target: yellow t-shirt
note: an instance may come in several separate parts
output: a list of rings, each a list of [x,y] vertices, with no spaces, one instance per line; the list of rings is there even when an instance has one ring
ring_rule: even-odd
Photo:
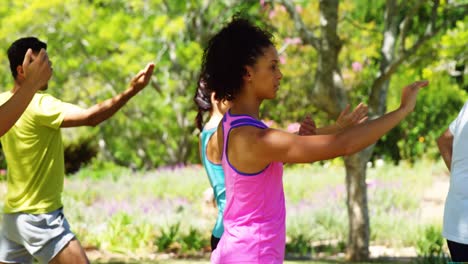
[[[7,164],[7,193],[4,206],[4,213],[12,213],[21,212],[35,214],[51,212],[62,207],[61,195],[63,190],[64,174],[64,154],[60,128],[66,111],[77,106],[75,106],[61,101],[48,94],[37,93],[33,98],[31,102],[23,114],[13,127],[0,139]],[[4,104],[13,94],[9,92],[0,93],[0,104]]]

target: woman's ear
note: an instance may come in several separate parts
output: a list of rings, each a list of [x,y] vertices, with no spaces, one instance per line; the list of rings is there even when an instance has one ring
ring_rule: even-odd
[[[217,104],[218,103],[218,99],[217,101],[215,97],[215,92],[211,92],[211,94],[210,99],[212,104]]]
[[[252,67],[247,65],[246,67],[245,65],[245,73],[243,77],[244,79],[244,81],[249,82],[251,81],[253,69]]]

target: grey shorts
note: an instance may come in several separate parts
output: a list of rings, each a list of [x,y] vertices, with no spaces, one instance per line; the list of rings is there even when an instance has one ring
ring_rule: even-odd
[[[32,263],[34,257],[41,263],[47,263],[59,253],[75,236],[70,230],[69,224],[64,215],[62,208],[52,212],[43,214],[30,214],[22,213],[4,214],[0,237],[0,262],[9,263]]]

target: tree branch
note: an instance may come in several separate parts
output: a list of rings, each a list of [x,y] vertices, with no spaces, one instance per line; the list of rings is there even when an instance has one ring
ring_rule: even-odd
[[[352,26],[356,27],[357,29],[364,30],[375,33],[382,33],[379,30],[375,29],[373,29],[360,25],[360,22],[356,21],[349,17],[349,15],[345,15],[342,20],[345,21],[349,22]]]
[[[316,49],[318,49],[320,45],[320,41],[319,40],[314,34],[314,33],[307,28],[300,16],[297,12],[294,5],[291,1],[287,0],[279,0],[280,4],[282,4],[290,15],[293,21],[294,21],[295,27],[299,32],[301,36],[304,43],[310,44],[312,46]]]
[[[395,72],[400,65],[412,55],[416,53],[419,48],[438,33],[440,29],[436,29],[430,33],[426,34],[419,38],[417,42],[409,49],[398,56],[385,70],[383,74],[376,79],[373,86],[377,86],[382,84],[385,81],[389,79],[391,75]]]
[[[431,20],[429,24],[428,25],[427,31],[429,31],[429,33],[436,30],[437,28],[437,23],[436,25],[437,17],[437,10],[440,4],[440,0],[434,0],[434,3],[432,7],[431,14]]]
[[[411,56],[417,52],[419,48],[436,35],[440,30],[440,28],[436,26],[435,22],[437,18],[437,9],[439,5],[439,1],[435,0],[432,9],[432,13],[431,20],[426,27],[425,33],[421,36],[418,39],[408,50],[400,49],[400,51],[396,58],[390,61],[389,62],[388,66],[381,70],[381,75],[374,80],[372,87],[372,91],[377,91],[385,82],[389,80],[392,74],[395,73],[399,66]]]
[[[165,10],[163,10],[167,13],[170,13],[171,9],[170,11],[170,6],[167,0],[163,0],[162,2]]]
[[[407,14],[399,25],[401,38],[400,39],[400,46],[399,48],[400,52],[404,52],[406,50],[405,43],[407,35],[407,31],[409,26],[409,22],[412,20],[416,13],[423,3],[423,1],[421,0],[416,3]]]

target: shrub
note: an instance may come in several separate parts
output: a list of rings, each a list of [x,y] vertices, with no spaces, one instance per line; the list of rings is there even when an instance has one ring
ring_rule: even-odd
[[[430,79],[430,85],[421,90],[418,99],[414,112],[401,122],[401,124],[382,137],[377,143],[372,158],[373,160],[383,157],[392,160],[397,163],[401,160],[408,160],[413,162],[422,157],[439,158],[438,150],[435,141],[440,135],[456,117],[467,97],[467,93],[456,84],[454,80],[449,79],[445,73],[438,73]],[[406,84],[410,83],[415,79],[417,75],[412,69],[402,68],[396,76],[391,80],[395,87],[389,91],[388,101],[389,109],[394,109],[399,105],[399,101],[401,90],[401,84]]]
[[[78,171],[82,166],[87,164],[97,155],[98,151],[98,147],[94,135],[90,134],[79,134],[76,139],[72,140],[64,140],[64,149],[65,169],[66,173],[73,173]]]
[[[312,251],[311,238],[303,234],[299,234],[296,236],[291,237],[290,241],[286,243],[286,253],[289,254],[300,257],[301,258],[312,254]]]
[[[190,227],[188,234],[183,235],[181,239],[182,241],[182,250],[183,252],[194,253],[204,249],[210,248],[210,244],[206,236],[203,234],[197,229],[193,227]]]
[[[164,252],[165,251],[171,251],[177,253],[178,253],[180,249],[180,244],[177,242],[180,240],[180,236],[179,232],[180,228],[180,222],[170,225],[167,229],[161,229],[161,234],[160,236],[156,238],[156,242],[154,243],[158,246],[158,251]]]
[[[430,225],[424,229],[421,238],[417,242],[417,246],[416,244],[417,251],[419,258],[419,263],[425,263],[430,264],[447,263],[448,259],[446,255],[443,250],[444,240],[440,226]]]

